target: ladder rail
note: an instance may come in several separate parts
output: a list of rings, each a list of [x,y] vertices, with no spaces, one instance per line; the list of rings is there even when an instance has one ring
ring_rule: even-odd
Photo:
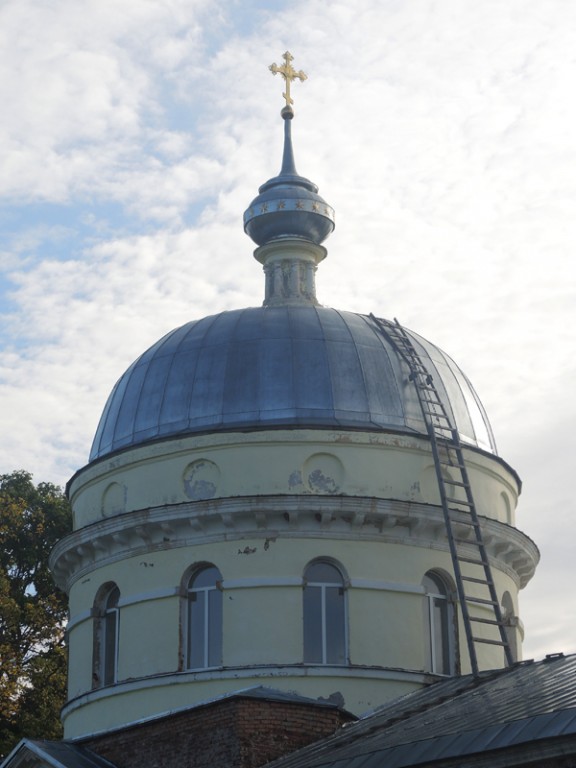
[[[510,667],[514,660],[483,539],[459,434],[439,395],[430,372],[426,367],[407,332],[395,318],[394,324],[370,314],[370,317],[379,331],[392,345],[409,369],[409,379],[414,384],[431,445],[446,530],[472,671],[476,677],[479,673],[476,643],[502,646],[506,663]],[[474,633],[471,625],[475,622],[496,626],[499,633],[499,639],[479,638]],[[468,539],[460,539],[454,535],[453,525],[462,524],[462,520],[453,517],[455,512],[470,518],[465,523],[474,534]],[[470,606],[479,604],[490,608],[493,618],[480,620],[470,614]],[[480,598],[466,593],[465,582],[488,589],[489,599]],[[444,473],[449,467],[458,477],[452,486],[464,492],[465,499],[458,499],[453,490],[448,492],[447,485],[452,485],[452,478],[445,480]],[[462,573],[462,564],[481,569],[483,578]],[[459,546],[476,549],[477,555],[473,557],[459,550]]]

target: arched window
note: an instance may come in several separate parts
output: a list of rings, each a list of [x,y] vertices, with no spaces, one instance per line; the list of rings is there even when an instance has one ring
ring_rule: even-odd
[[[445,579],[436,572],[427,572],[424,577],[422,582],[425,592],[424,619],[426,631],[427,669],[434,674],[450,675],[455,674],[456,669],[455,658],[457,644],[453,603],[450,596],[451,590]]]
[[[186,663],[188,669],[197,669],[222,666],[222,609],[223,605],[221,584],[222,578],[219,570],[213,566],[207,566],[193,572],[187,583],[187,642]]]
[[[344,580],[340,570],[334,565],[325,561],[316,561],[307,566],[304,576],[303,606],[304,642],[304,662],[318,664],[338,664],[342,665],[347,663],[346,621],[346,610]]]
[[[93,681],[95,687],[110,685],[117,681],[118,650],[119,634],[119,609],[120,589],[114,584],[109,584],[100,589],[95,602],[94,611],[95,618],[93,662]]]

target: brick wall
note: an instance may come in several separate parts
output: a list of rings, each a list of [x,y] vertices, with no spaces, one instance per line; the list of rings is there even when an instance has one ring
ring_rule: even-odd
[[[239,695],[86,740],[82,744],[121,768],[200,768],[256,768],[270,761],[333,733],[345,723],[355,719],[352,715],[336,708],[309,703],[281,701]]]

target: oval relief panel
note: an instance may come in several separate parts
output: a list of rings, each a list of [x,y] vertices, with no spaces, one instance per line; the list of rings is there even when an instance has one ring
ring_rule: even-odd
[[[220,478],[220,469],[214,462],[204,459],[200,459],[193,462],[186,467],[183,476],[184,491],[187,497],[194,501],[213,499],[216,495]]]
[[[326,453],[318,453],[311,456],[306,460],[303,470],[303,479],[308,488],[312,493],[323,494],[336,494],[340,492],[342,487],[344,476],[344,468],[341,461],[334,455]]]
[[[107,517],[124,513],[126,510],[126,488],[115,481],[108,485],[102,497],[101,510],[103,516]]]

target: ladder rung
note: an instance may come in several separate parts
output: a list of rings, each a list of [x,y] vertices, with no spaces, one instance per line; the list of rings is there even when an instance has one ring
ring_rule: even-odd
[[[472,597],[466,597],[466,602],[485,605],[491,605],[493,606],[498,605],[498,602],[491,599],[480,598]]]
[[[460,562],[464,562],[475,565],[480,566],[484,566],[488,565],[488,561],[479,560],[472,558],[462,556],[458,556],[457,558]]]
[[[464,505],[472,507],[474,506],[473,503],[467,500],[455,498],[455,497],[446,496],[446,501],[449,502],[457,504]],[[443,481],[447,483],[445,484],[450,484],[450,482],[448,481]]]
[[[469,616],[469,620],[473,622],[491,625],[505,627],[504,623],[494,619],[489,619]]]
[[[478,643],[482,643],[486,644],[504,646],[508,646],[508,643],[501,640],[493,640],[485,638],[473,637],[473,641]]]
[[[424,398],[423,403],[425,414],[431,418],[444,420],[448,426],[441,427],[444,429],[451,430],[450,421],[440,401],[428,398]]]
[[[435,432],[437,440],[449,440],[452,439],[438,432],[449,432],[451,427],[438,424],[431,424],[432,428]],[[429,416],[433,416],[439,420],[445,417],[440,417],[435,414],[428,414]]]
[[[444,440],[446,441],[452,439],[446,435],[440,434],[438,433],[442,431],[447,433],[450,431],[450,427],[439,423],[433,423],[431,425],[432,429],[436,431],[436,438],[441,441]],[[438,414],[431,413],[427,413],[431,420],[433,418],[438,422],[442,419],[444,419],[444,417]]]
[[[461,578],[465,581],[467,581],[473,583],[482,584],[488,586],[492,585],[493,583],[494,582],[488,580],[464,575],[461,575]]]
[[[480,525],[478,520],[473,518],[471,514],[467,514],[469,519],[465,519],[453,520],[451,521],[453,525],[466,527],[467,526],[470,531],[477,533],[481,533]],[[470,542],[480,545],[478,539],[473,540],[465,539],[458,539],[463,543],[470,543]],[[455,539],[459,538],[456,535]]]
[[[447,452],[443,454],[440,450],[438,453],[438,458],[441,463],[446,463],[447,466],[458,467],[463,473],[466,469],[463,457],[459,456],[454,450],[453,454]]]
[[[370,314],[371,318],[384,337],[394,346],[409,370],[409,380],[414,383],[434,455],[441,495],[452,486],[464,489],[465,500],[444,495],[442,503],[446,520],[447,534],[450,540],[454,567],[457,574],[458,587],[461,597],[471,664],[474,674],[479,673],[474,643],[482,643],[503,647],[507,662],[512,664],[512,657],[497,599],[468,597],[463,589],[466,582],[478,585],[479,589],[486,588],[491,597],[496,597],[490,566],[482,538],[482,531],[478,520],[459,433],[446,409],[430,372],[421,358],[411,338],[395,317],[394,324]],[[496,640],[472,636],[471,622],[499,627],[501,640]],[[450,482],[441,476],[441,466],[460,471],[459,479]],[[474,605],[489,607],[489,618],[470,616],[469,612]],[[462,574],[459,563],[471,566],[468,570],[483,568],[484,578]],[[476,547],[474,556],[464,556],[459,553],[458,547]],[[459,535],[469,535],[469,539],[454,537],[452,525],[464,526]],[[455,521],[456,513],[468,519]]]
[[[455,468],[464,469],[465,465],[462,463],[440,459],[440,465]]]
[[[460,526],[468,526],[469,530],[476,533],[481,531],[480,525],[478,521],[473,519],[471,515],[468,517],[471,519],[455,520],[450,521],[455,525]],[[456,535],[455,540],[464,543],[473,543],[479,545],[480,543],[477,538],[476,540],[468,539],[462,539],[457,536]]]
[[[439,450],[444,450],[447,452],[453,451],[459,459],[459,454],[461,454],[461,450],[460,446],[453,441],[446,438],[440,438],[438,444]]]
[[[453,537],[453,540],[456,544],[466,546],[474,546],[478,547],[478,541],[472,538],[468,539],[464,539],[459,537]]]

